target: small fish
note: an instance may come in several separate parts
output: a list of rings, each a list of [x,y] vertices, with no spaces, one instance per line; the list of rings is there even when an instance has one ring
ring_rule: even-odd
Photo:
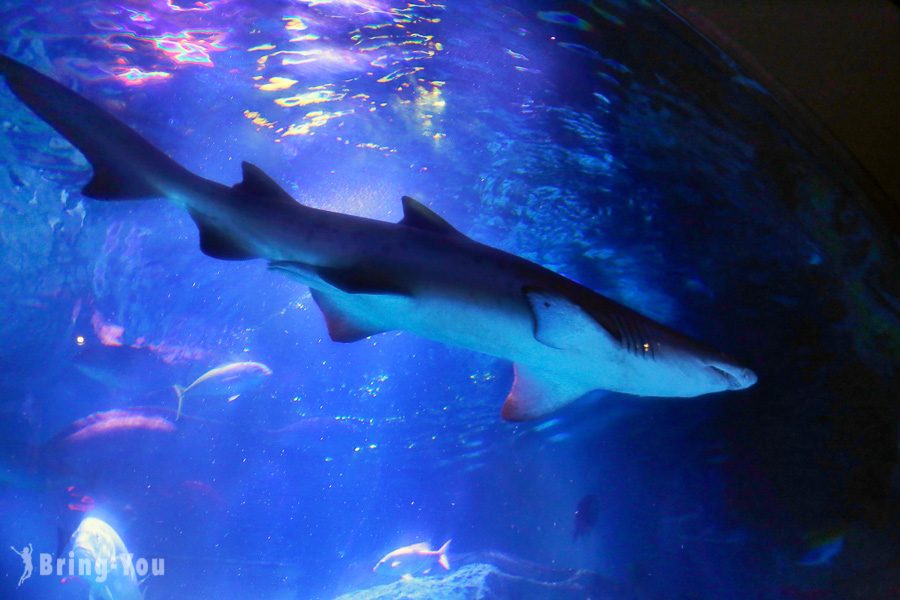
[[[175,426],[163,416],[150,413],[138,408],[126,408],[97,412],[74,422],[53,440],[70,445],[97,439],[113,439],[118,435],[136,432],[146,432],[169,433],[175,431]]]
[[[588,494],[580,500],[575,511],[573,521],[573,540],[577,540],[592,531],[598,520],[600,500],[599,495],[595,494]]]
[[[69,476],[77,473],[94,478],[101,474],[113,480],[121,480],[120,473],[140,468],[149,470],[150,461],[160,461],[160,452],[173,450],[172,442],[177,430],[174,421],[174,410],[167,410],[150,407],[134,407],[108,410],[94,413],[73,422],[54,435],[41,446],[40,457],[42,468]],[[155,473],[164,474],[164,470],[154,469]]]
[[[267,365],[257,362],[244,361],[230,363],[217,367],[206,372],[185,388],[178,385],[173,386],[178,400],[176,420],[181,417],[183,406],[184,398],[189,392],[196,396],[213,397],[225,397],[230,402],[236,400],[240,394],[261,384],[264,378],[272,375],[272,371]]]
[[[451,568],[446,554],[451,540],[447,540],[438,550],[432,550],[427,542],[418,543],[396,549],[384,556],[373,568],[373,572],[377,572],[380,567],[387,565],[393,572],[402,576],[411,576],[417,574],[428,575],[436,562],[447,571]]]
[[[829,566],[832,562],[843,550],[846,534],[845,528],[841,527],[810,534],[807,538],[806,550],[797,561],[797,565],[813,567]]]

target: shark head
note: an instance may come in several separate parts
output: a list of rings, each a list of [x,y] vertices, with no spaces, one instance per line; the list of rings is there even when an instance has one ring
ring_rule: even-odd
[[[645,395],[692,397],[712,393],[745,389],[755,384],[758,378],[754,372],[719,352],[682,336],[665,332],[661,334],[650,334],[653,341],[638,345],[637,353],[645,355],[646,362],[651,363],[656,373],[656,382],[649,382],[645,385],[652,387],[658,385],[664,388]]]
[[[757,379],[754,373],[716,350],[626,308],[601,298],[580,304],[549,290],[525,290],[532,313],[535,338],[544,345],[566,353],[565,365],[577,367],[578,376],[560,388],[560,378],[549,373],[542,378],[555,384],[550,390],[545,382],[540,391],[532,382],[541,375],[528,375],[522,370],[517,371],[518,382],[523,385],[528,384],[532,395],[554,396],[560,405],[594,389],[604,389],[642,396],[673,397],[692,397],[715,392],[744,389],[754,384]],[[553,407],[547,406],[538,411],[543,414]]]
[[[516,363],[513,386],[501,412],[503,419],[520,421],[542,417],[597,389],[648,397],[694,397],[706,394],[747,388],[757,382],[756,374],[719,352],[626,308],[602,298],[581,304],[551,290],[524,289],[531,313],[534,339],[555,352],[545,353],[527,363]]]
[[[707,361],[706,368],[711,372],[707,376],[711,378],[710,385],[716,387],[720,391],[745,389],[755,384],[757,380],[756,374],[751,370],[735,363],[724,358],[716,360]]]

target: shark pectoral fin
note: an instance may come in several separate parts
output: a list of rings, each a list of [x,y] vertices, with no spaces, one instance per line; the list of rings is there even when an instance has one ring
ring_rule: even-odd
[[[412,292],[403,282],[382,271],[361,266],[345,267],[316,267],[315,271],[323,281],[343,292],[350,294],[365,294],[411,296]]]
[[[450,235],[463,235],[445,220],[436,213],[411,197],[407,196],[403,196],[402,201],[404,213],[404,217],[399,223],[403,225]]]
[[[314,300],[324,315],[330,338],[335,342],[350,343],[384,332],[384,329],[365,323],[342,306],[341,298],[312,288],[311,293]]]
[[[513,386],[502,408],[501,415],[504,420],[511,421],[524,421],[538,418],[548,414],[576,400],[592,390],[581,385],[566,382],[556,379],[550,374],[527,367],[514,365],[515,374]]]
[[[200,237],[200,246],[201,250],[204,254],[213,258],[224,260],[247,260],[257,257],[246,250],[238,243],[230,237],[205,221],[201,216],[191,213],[193,219],[198,228]]]
[[[615,341],[602,326],[579,306],[561,295],[537,289],[526,289],[524,293],[530,307],[533,321],[533,331],[535,339],[545,345],[556,349],[567,350],[589,347],[597,351],[601,345],[610,345]]]

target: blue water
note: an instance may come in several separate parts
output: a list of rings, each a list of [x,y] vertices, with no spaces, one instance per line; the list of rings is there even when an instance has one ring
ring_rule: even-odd
[[[305,205],[385,220],[401,219],[400,196],[415,196],[469,236],[546,266],[738,358],[760,376],[753,389],[686,400],[655,400],[598,392],[538,422],[505,423],[498,414],[513,378],[509,363],[393,331],[352,344],[333,343],[307,289],[255,262],[223,262],[202,255],[190,216],[166,202],[94,202],[78,193],[91,174],[86,161],[0,85],[0,387],[0,544],[51,554],[87,514],[106,519],[136,556],[165,558],[165,574],[146,581],[146,598],[328,598],[396,581],[371,567],[392,549],[426,540],[434,549],[451,537],[450,572],[426,576],[427,598],[464,597],[452,575],[479,563],[498,569],[485,597],[659,599],[889,598],[900,589],[898,573],[897,366],[899,343],[897,245],[850,169],[807,133],[799,116],[787,113],[763,86],[655,2],[447,2],[358,0],[151,2],[0,2],[0,51],[40,70],[105,107],[187,168],[228,185],[239,180],[242,159],[258,165]],[[228,402],[225,397],[188,400],[177,422],[174,384],[186,386],[211,368],[235,361],[263,362],[273,373]],[[23,561],[10,551],[0,551],[0,598],[86,598],[84,581],[36,574],[17,588]],[[143,424],[76,435],[97,414],[145,418]],[[799,564],[821,544],[838,552],[816,565]]]

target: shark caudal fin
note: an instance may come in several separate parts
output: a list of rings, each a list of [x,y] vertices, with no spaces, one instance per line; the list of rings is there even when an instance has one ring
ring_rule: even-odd
[[[81,192],[87,197],[103,200],[126,200],[162,197],[166,194],[159,186],[158,181],[190,174],[186,170],[108,112],[58,82],[11,58],[0,55],[0,74],[12,92],[36,114],[50,125],[84,154],[93,167],[94,176]]]
[[[257,257],[253,251],[227,231],[222,230],[207,216],[192,209],[184,197],[186,191],[209,190],[230,193],[232,201],[253,201],[258,205],[262,202],[272,205],[296,205],[293,199],[258,167],[246,162],[242,164],[243,180],[229,190],[192,174],[104,109],[58,82],[11,58],[0,55],[0,76],[19,99],[77,148],[92,164],[94,175],[82,191],[86,197],[101,200],[136,200],[171,196],[184,203],[199,229],[201,250],[209,256],[225,260],[243,260]]]
[[[437,562],[446,570],[450,571],[450,566],[449,561],[447,556],[447,552],[450,544],[452,540],[448,539],[437,551],[439,557]]]

